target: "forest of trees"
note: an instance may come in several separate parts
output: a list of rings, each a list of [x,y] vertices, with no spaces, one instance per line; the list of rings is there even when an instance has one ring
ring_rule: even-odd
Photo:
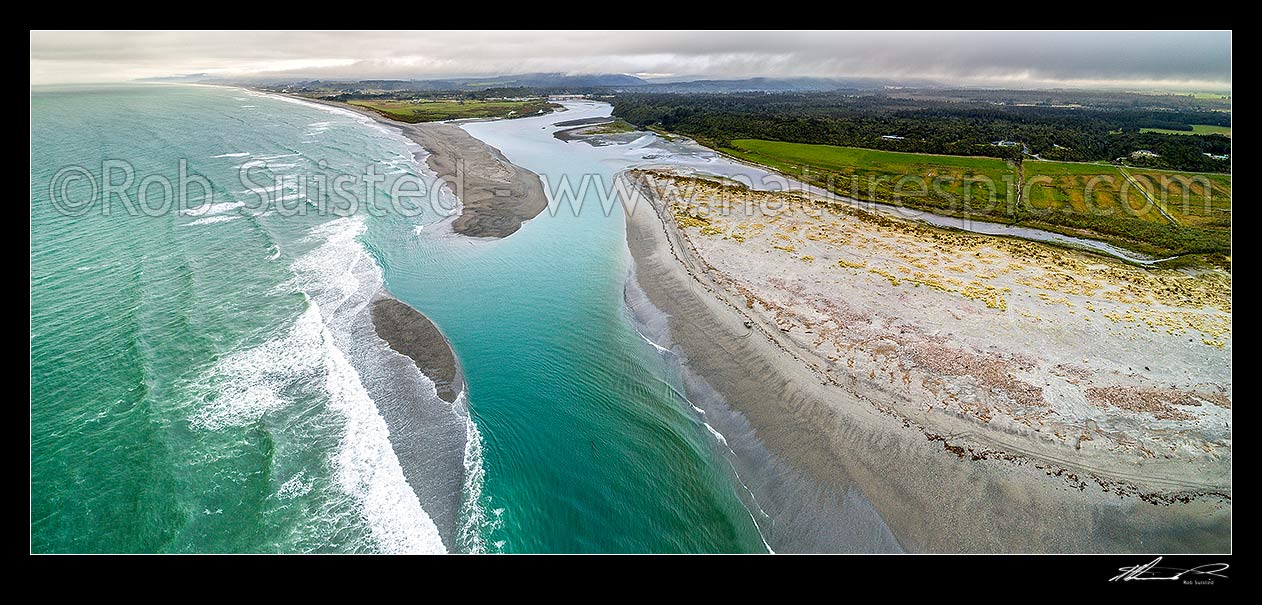
[[[909,152],[985,156],[1015,159],[1025,153],[1050,160],[1079,161],[1111,161],[1125,157],[1128,164],[1155,168],[1208,172],[1230,172],[1230,160],[1206,156],[1231,154],[1230,136],[1146,133],[1139,130],[1153,128],[1190,131],[1193,124],[1230,126],[1231,113],[1194,107],[1144,106],[1139,102],[1090,105],[1008,104],[991,101],[921,98],[880,94],[825,93],[670,94],[622,93],[613,98],[614,115],[640,127],[656,126],[724,148],[733,139],[749,138],[836,145]],[[1132,152],[1148,150],[1160,157],[1131,157]],[[1001,140],[1024,144],[1004,147],[993,144]],[[1142,102],[1144,95],[1128,95]],[[903,138],[888,140],[885,134]]]

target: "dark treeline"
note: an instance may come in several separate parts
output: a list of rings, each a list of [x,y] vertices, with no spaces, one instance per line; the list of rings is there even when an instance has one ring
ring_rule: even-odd
[[[693,94],[658,94],[622,93],[613,98],[614,115],[640,127],[657,126],[723,147],[735,139],[748,138],[827,144],[909,152],[983,156],[1016,159],[1026,153],[1050,160],[1079,161],[1113,161],[1124,157],[1127,164],[1157,168],[1210,172],[1230,172],[1230,161],[1206,156],[1231,154],[1229,136],[1143,133],[1139,129],[1154,128],[1190,131],[1193,124],[1230,126],[1230,113],[1197,108],[1143,107],[1138,102],[1066,106],[1006,104],[968,100],[896,97],[883,94],[808,93]],[[1144,149],[1160,157],[1131,155]],[[1010,147],[994,144],[1001,141],[1021,143]],[[1142,101],[1144,95],[1129,95]]]

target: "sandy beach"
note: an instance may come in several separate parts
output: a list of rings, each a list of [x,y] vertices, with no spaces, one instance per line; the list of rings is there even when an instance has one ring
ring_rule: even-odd
[[[915,552],[1223,552],[1230,551],[1230,276],[1151,273],[1079,252],[1026,242],[978,236],[844,213],[789,218],[740,213],[738,219],[691,209],[667,208],[660,196],[644,187],[627,217],[627,241],[635,264],[634,283],[667,315],[675,351],[750,423],[765,446],[824,491],[843,495],[856,489],[871,503],[904,549]],[[1096,288],[1071,283],[1084,276],[1099,276]],[[1088,311],[1083,299],[1101,301]],[[887,266],[886,258],[908,267]]]

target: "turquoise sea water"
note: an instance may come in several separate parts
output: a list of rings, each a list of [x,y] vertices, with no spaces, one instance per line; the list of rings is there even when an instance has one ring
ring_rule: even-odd
[[[623,301],[629,264],[620,210],[607,216],[593,203],[578,214],[543,215],[504,241],[474,241],[452,235],[432,209],[418,215],[392,208],[384,192],[373,197],[385,211],[361,207],[352,217],[317,211],[306,191],[285,187],[282,207],[262,206],[238,177],[243,162],[263,162],[258,178],[300,174],[359,175],[370,163],[390,178],[427,172],[411,160],[415,148],[395,133],[349,114],[232,89],[182,86],[121,86],[32,90],[31,257],[31,547],[36,552],[339,552],[422,551],[587,552],[766,551],[749,499],[718,442],[682,397],[679,374],[637,331]],[[421,461],[399,460],[381,411],[400,404],[399,389],[437,406],[426,381],[399,369],[398,359],[363,329],[365,298],[381,285],[428,316],[450,337],[469,389],[451,410],[437,407],[440,425],[420,440]],[[103,160],[126,160],[136,176],[127,193],[135,200],[142,177],[156,173],[178,181],[181,161],[212,184],[215,206],[130,213],[118,199],[109,208],[57,210],[48,186],[64,183],[66,166],[82,166],[100,183]],[[616,173],[635,150],[587,148],[525,133],[594,109],[577,107],[560,119],[535,118],[467,126],[515,160],[551,178]],[[462,495],[459,510],[447,510],[436,495],[455,487]],[[89,194],[81,179],[66,186],[72,198]],[[439,531],[453,517],[458,534]]]

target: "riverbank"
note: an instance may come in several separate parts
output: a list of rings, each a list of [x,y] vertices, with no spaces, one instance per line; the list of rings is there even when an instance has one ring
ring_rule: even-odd
[[[1100,365],[1058,362],[1060,375],[1001,350],[986,350],[987,343],[1010,339],[1035,354],[1064,347],[1073,337],[1061,332],[1072,307],[1033,297],[1054,312],[1043,325],[1011,312],[1005,326],[986,314],[1008,304],[1011,293],[923,276],[918,287],[913,272],[933,272],[926,258],[910,258],[907,276],[814,249],[819,232],[799,231],[759,242],[781,257],[763,264],[740,250],[752,247],[751,235],[697,214],[676,217],[656,195],[643,189],[627,217],[627,242],[635,262],[635,282],[667,316],[675,351],[735,409],[745,416],[769,450],[834,494],[857,490],[871,503],[903,547],[916,552],[1039,552],[1226,551],[1230,549],[1230,334],[1222,345],[1197,341],[1183,351],[1211,367],[1226,359],[1225,394],[1200,385],[1205,400],[1181,399],[1172,404],[1143,385],[1181,367],[1166,368],[1150,378]],[[876,260],[898,251],[890,243],[917,235],[902,230],[881,241],[841,243]],[[1059,424],[1066,400],[1087,404],[1074,419],[1091,431],[1070,435]],[[1154,449],[1174,423],[1203,423],[1202,435],[1186,426],[1170,452]],[[1066,395],[1045,406],[1021,398],[1058,391],[1088,391],[1096,401],[1083,402]],[[1094,257],[1022,241],[1048,255],[1045,261]],[[932,252],[956,263],[950,243],[930,242]],[[849,293],[842,297],[811,289],[820,283]],[[827,266],[836,273],[797,273],[797,268]],[[1049,339],[1023,339],[1026,332],[1050,334]],[[1139,432],[1150,441],[1127,442],[1129,434]],[[959,332],[978,331],[982,338],[967,340]],[[770,225],[772,217],[758,217],[748,223]],[[916,317],[929,317],[936,327],[914,321]],[[1111,272],[1130,268],[1109,261]],[[1108,330],[1090,332],[1107,341]],[[982,250],[967,250],[976,263]],[[1095,358],[1115,351],[1086,352]],[[1213,451],[1193,451],[1208,443]]]
[[[416,153],[417,162],[423,160],[447,185],[460,201],[462,213],[452,222],[452,229],[461,235],[483,238],[504,238],[518,231],[525,222],[535,217],[547,207],[547,200],[539,175],[509,162],[499,150],[475,138],[457,125],[449,123],[408,123],[389,119],[370,109],[342,103],[294,96],[293,98],[355,112],[400,130],[402,134],[425,149]]]
[[[764,157],[702,140],[697,143],[732,161],[776,173],[787,179],[809,181],[812,189],[835,201],[863,207],[891,210],[906,218],[919,214],[931,218],[927,222],[944,226],[943,219],[975,225],[965,230],[1023,237],[1022,232],[1038,231],[1059,236],[1030,238],[1068,247],[1094,251],[1145,266],[1202,266],[1230,268],[1229,233],[1223,230],[1203,230],[1191,225],[1174,224],[1176,235],[1159,228],[1169,225],[1168,216],[1151,224],[1140,217],[1144,210],[1134,205],[1144,201],[1154,217],[1166,214],[1163,205],[1140,183],[1125,177],[1125,169],[1111,165],[1044,161],[1010,162],[1006,173],[985,170],[970,163],[996,160],[966,156],[889,152],[852,148],[835,148],[858,154],[884,154],[870,159],[862,156],[849,158],[842,166],[814,167],[801,174],[800,158]],[[976,171],[995,183],[1015,183],[1015,191],[998,190],[998,199],[1017,211],[1015,215],[928,202],[916,194],[892,192],[878,194],[881,182],[894,182],[906,174],[956,174],[943,182],[948,188],[935,195],[945,201],[962,199],[962,191],[950,189],[950,183],[967,181]],[[891,156],[908,157],[904,162],[935,159],[944,165],[928,168],[909,163],[886,166],[886,174],[872,173],[866,182],[847,171],[862,170],[867,163],[882,164]],[[1199,183],[1183,181],[1186,191],[1163,192],[1161,197],[1208,204],[1210,199],[1197,197],[1202,186],[1211,187],[1206,180]],[[1104,204],[1097,208],[1072,207],[1050,199],[1062,195],[1072,197],[1090,191],[1096,192],[1089,204]],[[1052,173],[1027,176],[1023,169],[1026,164],[1041,170],[1048,166],[1063,167]],[[1099,175],[1075,176],[1079,167],[1096,166],[1102,171]],[[1127,188],[1118,188],[1118,183],[1127,181],[1136,190],[1126,204]],[[1177,173],[1190,179],[1202,173]],[[1210,237],[1216,244],[1192,239]],[[1081,179],[1092,179],[1098,186],[1092,187]],[[1032,203],[1031,194],[1040,200]],[[1095,214],[1081,214],[1085,209]]]

